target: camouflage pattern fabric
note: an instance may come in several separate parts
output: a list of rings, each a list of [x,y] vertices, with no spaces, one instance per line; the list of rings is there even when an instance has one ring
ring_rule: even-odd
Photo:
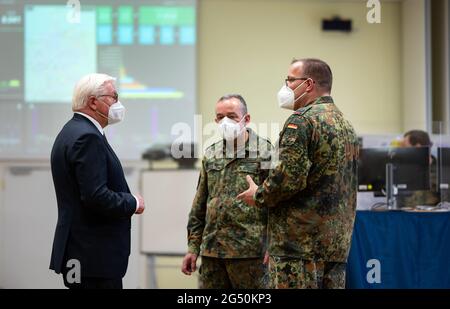
[[[288,119],[280,135],[278,161],[263,184],[259,186],[255,194],[256,205],[260,207],[269,207],[268,229],[269,233],[269,252],[271,256],[292,257],[308,260],[346,263],[348,255],[355,217],[357,186],[357,165],[359,150],[358,139],[353,128],[334,104],[331,97],[324,96],[293,113]]]
[[[238,152],[228,151],[224,141],[220,141],[207,149],[203,160],[197,190],[189,217],[188,224],[188,251],[195,254],[209,257],[228,258],[253,258],[262,257],[266,251],[267,219],[267,209],[263,208],[252,207],[237,199],[237,195],[248,188],[248,184],[246,180],[246,175],[250,175],[257,184],[261,184],[268,174],[268,169],[264,166],[270,167],[270,153],[272,149],[270,142],[257,136],[252,130],[248,129],[249,138],[244,147],[240,147]]]
[[[270,280],[269,287],[279,289],[341,289],[345,288],[346,263],[308,261],[294,258],[274,257],[270,255],[269,262],[269,276]]]
[[[199,271],[199,287],[205,289],[259,289],[268,288],[268,279],[267,266],[263,264],[263,258],[237,259],[227,259],[203,257]]]

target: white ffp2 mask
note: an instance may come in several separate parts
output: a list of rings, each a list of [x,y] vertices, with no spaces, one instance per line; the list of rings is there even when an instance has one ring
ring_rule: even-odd
[[[126,108],[122,105],[120,101],[117,102],[110,106],[108,114],[108,124],[110,125],[123,121],[123,120],[125,116]]]
[[[120,122],[124,119],[125,115],[126,108],[122,105],[120,101],[115,102],[117,103],[112,104],[109,108],[108,116],[106,116],[101,113],[97,110],[95,112],[99,115],[104,118],[108,120],[108,125],[111,125]]]
[[[308,80],[305,80],[293,90],[292,89],[285,85],[282,86],[277,95],[278,103],[280,108],[282,108],[292,110],[294,109],[295,102],[297,101],[305,95],[308,93],[306,92],[302,93],[296,100],[294,91],[306,82]]]
[[[238,122],[237,122],[227,117],[225,117],[220,121],[219,126],[219,131],[223,138],[228,141],[233,141],[240,136],[244,132],[245,126],[241,126],[242,119],[243,121],[245,117],[245,116]]]

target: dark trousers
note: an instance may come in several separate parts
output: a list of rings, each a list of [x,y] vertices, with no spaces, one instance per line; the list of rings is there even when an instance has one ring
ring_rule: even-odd
[[[121,278],[117,279],[103,278],[96,278],[82,277],[79,283],[69,283],[66,279],[66,275],[63,274],[63,278],[64,284],[67,288],[72,289],[123,289],[122,280]]]

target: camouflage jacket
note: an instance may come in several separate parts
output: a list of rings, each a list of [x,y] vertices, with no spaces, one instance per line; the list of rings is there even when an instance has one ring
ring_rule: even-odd
[[[270,142],[257,136],[252,130],[248,129],[249,137],[242,151],[236,152],[227,153],[224,141],[220,141],[207,149],[203,158],[197,190],[189,217],[187,228],[188,232],[188,252],[210,257],[229,258],[240,258],[261,257],[267,248],[266,244],[267,226],[267,209],[249,206],[236,198],[238,194],[249,188],[246,179],[246,175],[250,175],[257,184],[261,184],[268,174],[270,165],[270,153],[272,149]]]
[[[334,104],[331,97],[324,96],[293,113],[288,119],[280,135],[278,154],[279,160],[262,185],[258,187],[254,197],[257,206],[270,208],[268,219],[269,241],[269,251],[270,255],[293,257],[308,260],[345,262],[348,256],[355,215],[357,187],[357,163],[359,151],[358,140],[353,128]]]

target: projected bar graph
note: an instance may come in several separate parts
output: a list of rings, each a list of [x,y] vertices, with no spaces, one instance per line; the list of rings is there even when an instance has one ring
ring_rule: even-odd
[[[155,88],[149,87],[137,81],[132,77],[127,75],[125,69],[121,67],[120,72],[119,82],[120,92],[120,97],[126,99],[179,99],[184,97],[184,93],[173,88],[168,87],[166,88]]]

